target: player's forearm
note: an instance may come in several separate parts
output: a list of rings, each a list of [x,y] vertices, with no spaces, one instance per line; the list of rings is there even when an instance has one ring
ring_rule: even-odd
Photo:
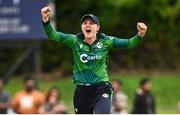
[[[59,41],[59,36],[58,32],[54,29],[50,22],[51,21],[47,21],[49,22],[43,23],[45,33],[46,33],[48,39],[56,41]]]
[[[132,48],[136,47],[141,43],[142,39],[140,36],[137,35],[135,36],[131,38],[130,37],[129,44],[128,48]]]

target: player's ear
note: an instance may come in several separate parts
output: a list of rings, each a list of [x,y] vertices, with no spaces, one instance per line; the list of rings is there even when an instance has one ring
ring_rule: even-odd
[[[100,29],[100,25],[97,25],[97,33]]]

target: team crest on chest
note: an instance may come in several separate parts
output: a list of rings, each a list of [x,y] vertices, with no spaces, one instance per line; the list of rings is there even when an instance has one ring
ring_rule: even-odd
[[[103,44],[100,42],[99,41],[96,45],[97,49],[98,47],[99,49],[103,47]]]

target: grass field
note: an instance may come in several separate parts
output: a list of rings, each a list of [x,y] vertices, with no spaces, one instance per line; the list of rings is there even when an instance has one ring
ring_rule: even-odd
[[[112,79],[116,78],[117,79],[121,79],[123,83],[123,89],[124,91],[127,95],[129,99],[128,104],[129,102],[129,112],[132,108],[132,100],[134,97],[135,91],[138,86],[139,82],[140,79],[144,77],[148,77],[151,79],[153,86],[153,91],[152,91],[156,99],[157,107],[157,113],[162,114],[175,114],[177,110],[176,106],[178,101],[180,101],[180,90],[179,92],[180,84],[180,75],[178,74],[139,74],[126,74],[122,75],[112,75],[114,76],[109,78]],[[69,77],[69,78],[61,80],[41,80],[40,83],[40,90],[41,90],[45,93],[48,88],[52,86],[58,86],[61,91],[62,98],[64,102],[68,109],[69,113],[74,113],[73,110],[72,100],[73,96],[74,88],[73,82],[71,77]],[[14,78],[7,84],[6,88],[8,92],[9,91],[11,95],[14,95],[16,91],[20,90],[23,86],[22,83],[22,79]]]

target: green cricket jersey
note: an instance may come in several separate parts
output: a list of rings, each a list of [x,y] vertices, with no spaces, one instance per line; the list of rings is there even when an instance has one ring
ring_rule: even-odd
[[[109,50],[114,47],[125,48],[132,48],[136,46],[141,43],[141,38],[137,35],[133,37],[130,39],[123,39],[111,36],[107,36],[107,35],[101,33],[97,34],[97,38],[95,42],[91,45],[87,44],[88,43],[83,42],[84,37],[82,33],[77,34],[79,35],[67,34],[60,32],[55,31],[55,30],[49,22],[46,23],[44,23],[44,28],[45,32],[47,35],[48,39],[59,42],[65,44],[72,49],[74,65],[73,64],[74,83],[77,85],[85,85],[97,83],[103,81],[109,81],[108,75],[107,72],[107,59]]]

